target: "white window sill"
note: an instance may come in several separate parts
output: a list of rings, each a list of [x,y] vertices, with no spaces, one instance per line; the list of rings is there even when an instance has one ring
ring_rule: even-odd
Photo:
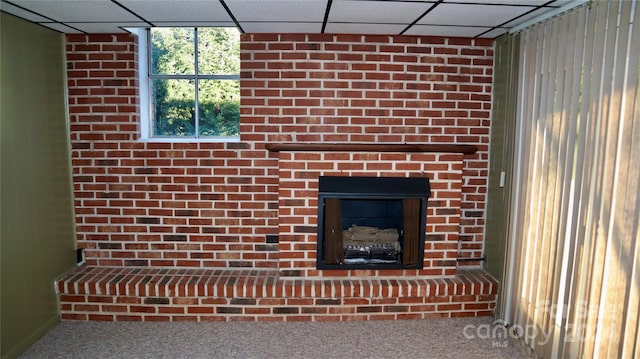
[[[240,142],[240,137],[203,137],[199,138],[191,137],[154,137],[152,138],[140,138],[138,142],[153,143],[236,143]]]

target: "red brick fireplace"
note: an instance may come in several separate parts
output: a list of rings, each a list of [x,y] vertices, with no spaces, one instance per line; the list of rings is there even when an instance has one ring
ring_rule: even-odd
[[[332,320],[422,318],[427,316],[488,315],[493,309],[498,284],[478,268],[459,265],[477,265],[483,249],[485,195],[487,182],[493,52],[493,41],[482,39],[400,36],[269,34],[242,35],[241,142],[219,143],[159,143],[139,141],[138,95],[136,39],[129,35],[67,35],[69,101],[78,247],[84,249],[86,265],[59,281],[63,318],[114,320]],[[316,270],[317,184],[319,175],[394,177],[429,177],[432,194],[428,201],[423,268],[391,270]],[[431,150],[325,150],[267,149],[270,145],[315,144],[436,145]]]
[[[279,268],[281,273],[287,276],[321,277],[328,276],[455,276],[460,226],[460,207],[462,190],[463,153],[385,152],[377,152],[374,145],[372,151],[347,152],[343,151],[325,151],[301,152],[293,150],[279,152]],[[316,270],[316,249],[318,182],[319,176],[335,176],[410,177],[430,176],[431,198],[427,207],[427,226],[426,231],[424,268],[408,270],[340,270],[320,271]]]

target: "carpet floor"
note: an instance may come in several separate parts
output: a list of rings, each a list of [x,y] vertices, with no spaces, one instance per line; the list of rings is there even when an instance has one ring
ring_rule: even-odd
[[[528,358],[532,357],[519,340],[503,335],[505,331],[492,325],[492,318],[469,318],[392,321],[316,322],[281,322],[275,323],[257,322],[202,323],[102,322],[63,321],[19,357],[24,359],[33,358],[253,358],[489,358]]]

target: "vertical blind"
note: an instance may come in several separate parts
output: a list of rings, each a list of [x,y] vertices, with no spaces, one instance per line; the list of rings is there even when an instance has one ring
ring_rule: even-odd
[[[584,6],[536,25],[517,34],[520,40],[515,167],[509,239],[512,246],[512,279],[504,284],[508,293],[503,312],[512,332],[520,336],[543,357],[639,358],[640,350],[638,311],[640,300],[639,216],[640,208],[640,94],[639,90],[640,22],[640,7],[636,1],[594,1]]]

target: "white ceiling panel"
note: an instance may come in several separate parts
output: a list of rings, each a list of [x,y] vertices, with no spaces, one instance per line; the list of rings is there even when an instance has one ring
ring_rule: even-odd
[[[112,2],[107,0],[57,0],[53,1],[49,0],[13,0],[15,4],[29,9],[40,14],[44,14],[56,21],[61,22],[108,22],[112,21],[117,22],[140,21],[139,18]]]
[[[513,27],[517,25],[540,16],[549,11],[546,9],[538,9],[536,10],[535,10],[530,13],[523,16],[504,25],[506,27]]]
[[[334,1],[331,8],[328,19],[329,22],[344,22],[367,23],[383,23],[410,24],[433,5],[432,3],[413,2],[369,1],[363,1],[346,0],[342,1]]]
[[[187,1],[181,0],[120,0],[119,3],[143,18],[153,23],[162,21],[185,22],[199,21],[205,22],[233,21],[227,12],[218,0],[191,0]]]
[[[486,6],[471,4],[441,4],[419,21],[418,24],[423,25],[459,25],[486,26],[491,27],[500,25],[507,19],[511,19],[535,8],[534,7],[514,6],[496,6],[494,5]]]
[[[506,27],[515,28],[525,26],[523,27],[530,26],[542,20],[542,19],[557,15],[562,12],[567,11],[573,8],[586,3],[590,2],[592,0],[558,0],[552,4],[557,5],[562,5],[558,7],[550,10],[544,8],[540,8],[533,11],[519,18],[513,20],[504,25]]]
[[[505,28],[540,20],[545,13],[555,12],[560,7],[564,10],[584,3],[589,0],[559,0],[549,3],[545,0],[323,0],[0,0],[3,11],[63,32],[112,33],[124,32],[121,27],[179,26],[192,27],[219,26],[240,26],[244,32],[269,33],[319,33],[323,31],[329,33],[430,35],[453,36],[475,36],[492,37],[503,33]]]
[[[469,37],[473,37],[477,36],[482,33],[491,29],[490,27],[483,28],[481,27],[475,27],[453,26],[448,27],[429,25],[415,25],[408,30],[405,34],[410,35],[442,36]]]
[[[524,6],[522,5],[531,6],[540,6],[548,2],[550,0],[529,0],[525,1],[519,0],[444,0],[444,3],[459,3],[490,4],[507,5]]]
[[[307,23],[284,22],[280,23],[266,22],[241,22],[241,25],[244,31],[248,33],[320,33],[322,26],[322,22],[313,23],[305,22]]]
[[[481,36],[484,37],[491,38],[495,38],[504,34],[508,31],[506,28],[496,28]]]
[[[265,22],[272,21],[278,22],[285,21],[308,22],[323,22],[327,4],[326,0],[276,0],[272,1],[256,0],[225,0],[226,3],[238,21],[261,21]]]
[[[87,33],[127,33],[128,31],[121,29],[124,28],[145,27],[147,24],[143,22],[124,22],[122,23],[70,23],[68,24]]]
[[[348,34],[354,33],[359,34],[384,34],[386,35],[397,34],[406,28],[406,25],[396,24],[364,24],[342,23],[328,23],[325,29],[325,33]]]
[[[83,32],[59,23],[38,23],[41,25],[59,32],[69,34],[74,34],[83,33]]]
[[[8,3],[2,2],[0,9],[6,12],[14,15],[29,21],[36,22],[51,21],[44,17],[37,15]]]
[[[215,22],[199,21],[195,22],[177,21],[173,21],[159,22],[157,21],[152,23],[157,27],[236,27],[235,23],[230,21],[228,22],[221,22],[219,21]]]

